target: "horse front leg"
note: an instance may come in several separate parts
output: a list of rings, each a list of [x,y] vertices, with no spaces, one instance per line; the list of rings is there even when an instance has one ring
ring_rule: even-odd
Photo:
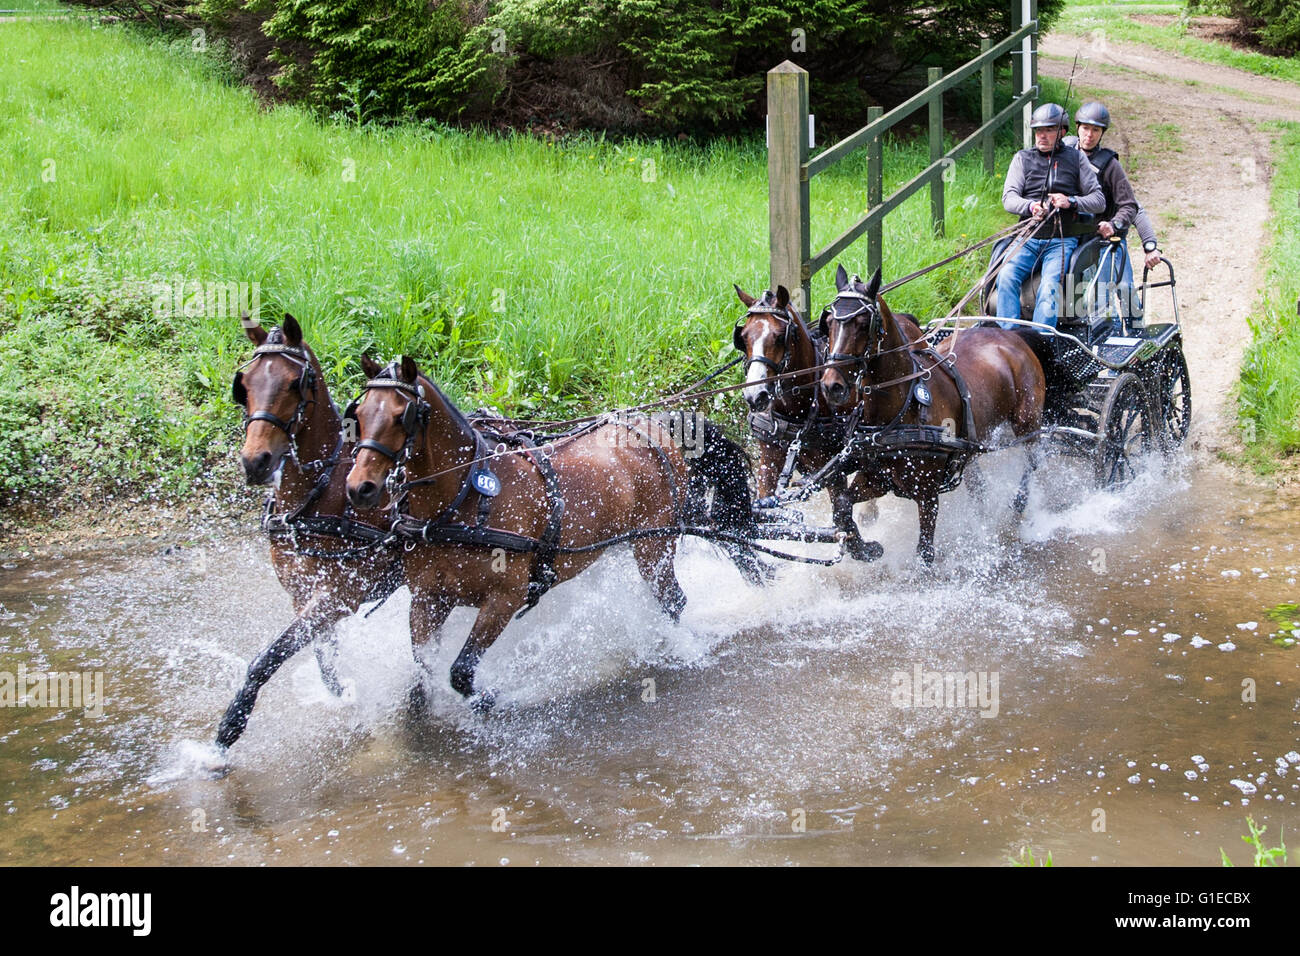
[[[1027,447],[1027,463],[1019,484],[1018,490],[1013,502],[1013,508],[1018,518],[1022,517],[1026,508],[1030,490],[1030,479],[1039,466],[1040,462],[1039,450],[1036,444],[1031,442]]]
[[[926,565],[932,564],[935,559],[934,539],[937,521],[939,497],[937,491],[928,490],[922,493],[918,493],[916,500],[919,516],[920,532],[917,550],[917,554]]]
[[[417,590],[412,595],[409,618],[413,658],[423,673],[435,678],[434,674],[424,659],[423,652],[432,638],[437,635],[455,605],[453,601],[445,596]],[[409,694],[408,703],[412,716],[421,717],[428,713],[428,700],[422,675],[417,675],[417,679]]]
[[[828,489],[832,503],[832,521],[836,528],[847,533],[845,547],[851,557],[861,561],[871,561],[879,559],[883,554],[883,546],[877,541],[863,539],[858,525],[853,516],[854,505],[860,501],[871,501],[874,511],[874,501],[883,494],[866,479],[864,473],[859,471],[850,484],[841,475]]]
[[[243,685],[228,707],[218,728],[216,744],[223,752],[238,740],[244,731],[260,690],[286,660],[312,640],[318,627],[325,625],[332,626],[342,613],[327,594],[319,594],[307,602],[291,624],[250,663]]]
[[[510,591],[498,591],[489,596],[480,609],[466,641],[450,670],[451,687],[467,699],[474,698],[474,683],[476,669],[484,653],[498,638],[509,622],[519,603]],[[484,714],[490,711],[495,702],[495,691],[486,690],[471,702],[475,711]]]
[[[674,561],[677,541],[670,540],[641,540],[632,545],[639,572],[645,581],[649,583],[662,610],[674,623],[678,623],[687,600],[675,574]]]
[[[786,453],[785,447],[774,443],[760,441],[758,445],[757,490],[757,498],[761,501],[774,495],[777,489],[777,483],[784,465]]]
[[[339,648],[338,640],[334,633],[334,621],[323,627],[316,636],[313,649],[323,683],[329,692],[336,697],[343,697],[344,689],[337,672],[337,664]]]

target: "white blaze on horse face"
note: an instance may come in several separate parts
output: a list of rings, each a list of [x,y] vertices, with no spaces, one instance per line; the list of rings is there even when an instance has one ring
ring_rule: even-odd
[[[828,354],[835,354],[840,355],[845,354],[846,346],[843,340],[847,336],[849,321],[832,322],[828,346]],[[847,385],[848,376],[844,365],[835,365],[827,372],[840,375]]]
[[[763,363],[752,361],[757,358],[766,358],[765,349],[771,331],[765,325],[753,347],[746,377],[746,383],[761,382],[772,374],[770,366]],[[746,401],[751,402],[756,401],[766,384],[748,384],[742,393]]]

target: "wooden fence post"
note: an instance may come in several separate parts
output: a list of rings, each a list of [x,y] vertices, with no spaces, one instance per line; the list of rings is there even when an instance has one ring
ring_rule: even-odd
[[[809,183],[802,168],[808,157],[808,73],[788,59],[767,73],[770,275],[771,289],[784,284],[795,299],[795,308],[807,316],[810,302],[810,274]]]
[[[993,118],[995,105],[994,96],[994,72],[992,59],[983,61],[981,68],[981,125],[987,125]],[[995,137],[993,131],[989,131],[983,138],[982,147],[985,174],[991,176],[995,173]],[[987,54],[992,45],[991,39],[981,39],[981,54]]]
[[[1037,31],[1027,39],[1030,52],[1028,56],[1030,63],[1030,70],[1028,86],[1035,87],[1039,84],[1038,42],[1039,38]],[[1028,19],[1033,22],[1038,20],[1038,0],[1029,0],[1028,11]]]
[[[943,122],[943,92],[937,92],[929,101],[929,144],[931,165],[944,157]],[[942,236],[944,232],[945,205],[944,201],[945,169],[931,179],[931,216],[934,236]],[[930,67],[928,71],[928,84],[932,86],[942,80],[944,71],[939,67]]]
[[[1012,72],[1012,98],[1019,96],[1023,89],[1024,67],[1023,44],[1010,52]],[[1010,0],[1010,32],[1014,33],[1023,25],[1021,15],[1022,4],[1023,0]],[[1026,146],[1026,128],[1022,114],[1018,112],[1012,120],[1012,127],[1015,132],[1015,140],[1019,148]]]
[[[871,138],[867,146],[867,164],[868,172],[867,195],[867,207],[868,211],[881,204],[883,197],[883,138],[879,135]],[[883,223],[878,223],[868,228],[867,269],[866,274],[869,278],[877,269],[882,267],[883,253]],[[867,119],[869,124],[880,118],[885,110],[879,106],[868,107]]]
[[[1035,53],[1033,36],[1026,36],[1021,43],[1020,50],[1013,55],[1018,61],[1017,81],[1014,85],[1014,95],[1019,95],[1032,87],[1035,70],[1033,61]],[[1021,148],[1030,148],[1032,144],[1031,116],[1034,102],[1026,102],[1017,121],[1017,126]],[[1012,0],[1016,10],[1013,16],[1016,30],[1032,20],[1033,0]]]

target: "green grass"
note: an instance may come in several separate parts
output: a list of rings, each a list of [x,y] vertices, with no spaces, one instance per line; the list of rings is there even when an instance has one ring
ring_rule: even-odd
[[[1177,21],[1161,26],[1133,21],[1130,15],[1181,15],[1185,8],[1183,2],[1138,3],[1115,0],[1111,2],[1071,1],[1053,28],[1054,32],[1076,34],[1086,38],[1081,52],[1086,56],[1090,47],[1110,41],[1142,44],[1205,62],[1234,68],[1257,74],[1300,82],[1300,58],[1277,57],[1235,48],[1225,43],[1199,38],[1187,30],[1184,24]]]
[[[1279,847],[1266,847],[1262,839],[1264,833],[1268,830],[1267,826],[1259,827],[1249,815],[1246,820],[1250,833],[1241,837],[1242,841],[1248,844],[1254,851],[1253,866],[1258,867],[1275,867],[1287,865],[1288,854],[1284,841],[1284,828],[1279,839]],[[1234,865],[1224,850],[1220,846],[1221,862],[1224,867],[1233,867]]]
[[[1031,846],[1025,846],[1020,849],[1018,857],[1006,857],[1012,867],[1054,867],[1052,854],[1049,850],[1045,856],[1036,859]]]
[[[1247,460],[1264,474],[1274,469],[1278,459],[1300,453],[1300,318],[1297,314],[1300,285],[1300,123],[1285,124],[1275,153],[1278,163],[1274,177],[1271,204],[1272,241],[1265,256],[1266,273],[1259,302],[1250,320],[1254,339],[1244,358],[1239,391],[1239,413]]]
[[[496,404],[512,415],[564,416],[654,397],[732,357],[731,327],[742,312],[730,284],[761,291],[767,272],[766,156],[761,138],[702,144],[581,139],[560,142],[426,126],[390,128],[318,120],[294,107],[264,111],[221,65],[220,50],[194,55],[188,34],[169,43],[130,28],[41,21],[0,26],[0,200],[8,211],[0,243],[0,417],[0,503],[26,496],[136,488],[181,495],[232,472],[239,417],[228,396],[231,373],[250,350],[237,318],[177,314],[154,303],[156,282],[257,282],[265,325],[287,310],[300,318],[336,395],[347,396],[360,384],[359,355],[412,354],[461,401]],[[961,161],[948,191],[947,239],[931,238],[925,190],[886,221],[885,278],[913,270],[1007,224],[999,193],[1011,146],[1004,142],[996,177],[983,176],[977,150]],[[812,182],[814,250],[854,222],[865,206],[865,154]],[[945,313],[979,274],[984,261],[975,258],[912,283],[890,296],[891,305],[926,316]],[[890,143],[886,155],[886,193],[927,163],[924,144]],[[831,296],[833,268],[813,281],[816,307]],[[864,271],[864,245],[842,257],[849,271]]]
[[[1294,649],[1300,636],[1300,604],[1283,602],[1267,610],[1268,617],[1278,626],[1278,630],[1270,634],[1270,639],[1274,645],[1287,649]]]
[[[78,12],[84,15],[90,13],[85,8],[75,11],[56,0],[0,0],[0,11],[11,11],[17,15],[56,13],[64,14]]]

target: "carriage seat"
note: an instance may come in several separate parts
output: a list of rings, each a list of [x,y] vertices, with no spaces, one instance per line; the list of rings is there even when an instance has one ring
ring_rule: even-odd
[[[1062,307],[1057,326],[1085,341],[1092,342],[1103,340],[1110,330],[1117,311],[1129,322],[1142,319],[1140,305],[1130,286],[1118,287],[1123,268],[1117,250],[1111,250],[1109,241],[1095,234],[1081,238],[1068,264],[1065,283],[1067,294],[1061,298]],[[1040,262],[1021,288],[1021,319],[1032,320],[1037,293],[1042,280]],[[982,313],[989,316],[996,315],[996,273],[986,270],[982,298]],[[1103,273],[1098,281],[1104,281],[1107,273],[1113,276],[1111,281],[1117,288],[1110,294],[1093,286],[1099,272]],[[994,244],[989,264],[996,262],[1012,238],[1008,237]]]

